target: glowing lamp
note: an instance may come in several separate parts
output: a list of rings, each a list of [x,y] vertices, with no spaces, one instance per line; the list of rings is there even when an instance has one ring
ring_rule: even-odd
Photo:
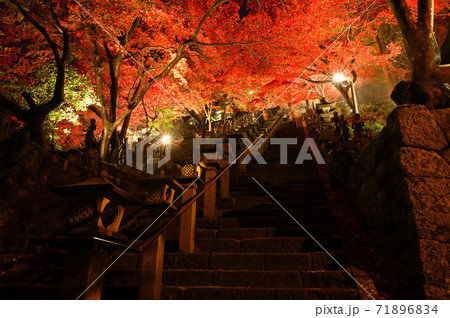
[[[339,82],[340,83],[346,81],[346,77],[342,74],[341,73],[338,73],[334,74],[333,78],[335,82]]]
[[[163,144],[169,144],[171,140],[171,136],[169,135],[166,135],[162,136],[161,140]]]

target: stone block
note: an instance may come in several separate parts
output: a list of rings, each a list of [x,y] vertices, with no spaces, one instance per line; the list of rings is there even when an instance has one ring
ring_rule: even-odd
[[[217,286],[228,286],[251,287],[276,288],[297,288],[301,287],[301,272],[297,271],[216,271],[214,274],[214,284]]]
[[[265,270],[270,271],[285,270],[308,271],[312,270],[312,255],[311,253],[281,254],[283,253],[269,254],[271,253],[265,255]]]
[[[450,165],[450,148],[446,148],[448,149],[445,149],[440,152],[439,151],[439,155]]]
[[[434,211],[424,210],[415,210],[413,211],[418,237],[421,238],[441,242],[450,243],[450,213],[442,213]]]
[[[448,142],[450,142],[450,108],[436,110],[434,110],[434,118],[437,124],[442,130],[444,132]]]
[[[264,254],[256,253],[212,253],[210,257],[210,269],[217,269],[230,270],[235,269],[258,270],[264,270]]]
[[[424,195],[434,196],[437,198],[443,197],[450,196],[450,178],[420,177],[410,177],[405,179],[410,195],[414,197],[419,198]]]
[[[433,195],[422,195],[420,196],[410,196],[411,206],[413,209],[434,211],[442,213],[450,213],[450,197],[447,196],[437,197]]]
[[[436,152],[410,147],[403,147],[399,149],[400,162],[402,169],[406,176],[425,177],[446,178],[450,178],[450,165],[440,156]]]
[[[368,145],[359,158],[356,163],[362,167],[369,174],[373,172],[380,160],[382,160],[384,151],[386,147],[389,137],[387,129],[383,129],[377,137]]]
[[[447,244],[445,243],[424,239],[419,239],[419,252],[420,258],[422,265],[422,269],[425,280],[427,285],[435,286],[441,288],[448,288],[446,278],[448,275],[448,271],[450,270],[447,258]]]
[[[182,254],[176,253],[165,253],[164,260],[164,268],[171,269],[207,269],[209,265],[209,254],[205,253]]]
[[[390,138],[388,142],[398,146],[408,146],[438,151],[448,147],[448,143],[443,131],[437,124],[433,113],[424,106],[418,105],[408,105],[398,107],[387,117],[387,125],[389,132]]]
[[[163,276],[163,284],[169,286],[209,286],[213,284],[213,271],[207,270],[165,270]]]

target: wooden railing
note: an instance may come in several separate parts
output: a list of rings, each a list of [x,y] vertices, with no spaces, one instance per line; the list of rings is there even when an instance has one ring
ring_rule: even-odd
[[[131,247],[122,242],[116,243],[113,238],[93,237],[94,241],[112,249],[120,249],[140,254],[140,266],[141,276],[139,290],[139,299],[160,299],[163,267],[165,235],[166,231],[180,219],[179,244],[179,252],[190,253],[194,252],[195,233],[196,206],[199,198],[204,197],[204,217],[217,218],[216,209],[217,183],[221,182],[221,190],[225,196],[229,193],[230,171],[234,166],[235,174],[246,170],[242,161],[252,148],[262,137],[261,131],[265,127],[261,127],[258,137],[254,139],[250,146],[243,150],[232,162],[225,165],[223,159],[221,167],[218,171],[214,168],[205,170],[205,186],[197,193],[196,181],[190,184],[189,189],[185,188],[182,197],[182,204],[173,216],[151,232],[149,236],[142,242],[133,242],[141,245]],[[100,252],[96,244],[76,246],[74,253],[85,259],[82,266],[84,270],[80,270],[81,259],[75,259],[75,263],[68,266],[74,270],[64,274],[67,279],[66,283],[63,287],[62,298],[70,298],[74,295],[72,289],[78,290],[82,286],[89,287],[89,291],[84,293],[82,299],[100,299],[102,292],[102,279],[98,279],[94,276],[101,274],[108,266],[105,254]],[[262,155],[269,145],[270,139],[281,123],[283,117],[278,117],[270,127],[270,131],[266,131],[265,142],[258,148]],[[139,217],[143,216],[147,213],[146,209],[138,209],[127,223],[120,227],[117,234],[133,226]],[[86,275],[81,278],[79,273],[84,271]],[[74,279],[75,275],[79,278]]]

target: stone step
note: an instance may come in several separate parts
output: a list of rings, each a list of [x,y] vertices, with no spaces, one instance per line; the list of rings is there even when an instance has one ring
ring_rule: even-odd
[[[276,196],[272,194],[273,197],[283,206],[286,204],[294,204],[298,207],[319,207],[327,205],[327,200],[323,197],[318,197],[302,195],[301,193],[291,193],[288,194]],[[279,206],[271,197],[265,196],[261,196],[259,197],[237,197],[234,201],[234,205],[230,206],[230,209],[238,210],[241,209],[265,209],[269,208],[274,207],[278,208]]]
[[[325,197],[325,193],[321,187],[314,188],[306,187],[296,187],[298,188],[290,187],[286,187],[281,190],[275,190],[271,188],[270,192],[274,197],[278,198],[282,198],[287,197],[291,195],[301,195],[311,197],[318,197],[323,198]],[[250,191],[244,190],[240,190],[234,187],[230,187],[230,196],[237,199],[241,197],[267,197],[267,195],[261,188]]]
[[[304,252],[321,251],[322,249],[315,241],[308,237],[299,237],[295,238],[289,237],[272,237],[270,238],[257,238],[243,239],[241,240],[229,238],[197,239],[195,246],[196,251],[213,253],[211,252],[248,253],[252,253],[256,252],[265,253],[293,253]],[[323,247],[328,251],[332,251],[340,249],[342,246],[341,242],[337,236],[331,236],[330,237],[316,238]]]
[[[318,272],[308,271],[304,272],[298,271],[266,271],[232,270],[219,271],[209,270],[165,270],[163,277],[163,285],[168,286],[206,286],[239,287],[255,287],[278,288],[307,288],[354,287],[354,282],[345,271],[316,271]]]
[[[239,239],[269,237],[305,237],[305,232],[300,227],[296,226],[296,227],[265,228],[236,228],[216,230],[212,229],[196,229],[196,238],[232,238]],[[337,231],[335,227],[330,227],[320,226],[318,227],[308,227],[308,232],[315,237],[322,237],[336,234]]]
[[[295,152],[288,153],[286,158],[283,158],[283,163],[281,163],[281,158],[279,154],[272,154],[266,151],[262,156],[266,163],[266,164],[259,163],[252,158],[252,161],[246,165],[247,167],[247,171],[255,171],[266,170],[274,167],[278,167],[282,170],[291,169],[296,169],[301,173],[311,171],[317,167],[313,164],[311,164],[312,160],[306,160],[301,163],[298,161],[298,157],[299,153],[294,151]],[[287,158],[287,163],[285,163],[286,161]],[[262,167],[266,167],[265,169]]]
[[[292,191],[308,191],[306,190],[315,191],[319,191],[319,190],[323,192],[323,188],[321,183],[317,181],[310,183],[302,183],[297,180],[287,183],[275,183],[270,186],[270,191],[275,193],[279,192]],[[254,180],[249,177],[241,177],[240,183],[231,186],[231,191],[234,191],[234,189],[241,189],[238,191],[248,191],[260,193],[265,193],[255,182]]]
[[[206,300],[213,300],[217,299],[222,300],[266,300],[271,299],[286,300],[291,299],[314,300],[336,300],[359,299],[358,291],[355,289],[345,288],[257,288],[235,287],[163,287],[162,299]]]
[[[285,270],[308,271],[313,271],[342,269],[326,252],[314,252],[310,253],[194,253],[190,254],[176,253],[166,253],[164,259],[164,269],[210,269],[233,270],[255,270],[278,271]],[[342,251],[329,252],[344,268],[349,267],[346,258]]]
[[[304,175],[317,174],[316,166],[312,165],[308,166],[304,164],[295,164],[297,157],[295,156],[288,156],[287,160],[289,160],[287,164],[280,162],[280,158],[274,156],[272,157],[264,155],[264,159],[268,162],[268,164],[247,164],[246,167],[247,169],[241,174],[250,176],[255,174],[258,175],[268,175],[276,170],[277,174],[284,175],[290,175],[289,172],[296,175],[300,176]],[[269,163],[269,160],[274,162]]]
[[[215,229],[238,228],[257,228],[280,227],[291,227],[296,225],[295,221],[287,215],[283,216],[252,217],[230,218],[224,218],[216,219],[200,218],[196,220],[196,224],[197,228]],[[311,226],[315,227],[320,226],[331,226],[335,223],[332,218],[325,218],[320,215],[316,215],[310,216],[296,216],[295,219],[303,226],[307,229],[307,228]]]
[[[259,187],[255,180],[264,186],[270,187],[272,184],[276,185],[297,184],[299,185],[304,184],[311,184],[317,186],[319,185],[318,181],[319,182],[317,174],[313,174],[309,175],[299,176],[295,174],[287,174],[284,176],[279,176],[277,170],[274,170],[271,174],[259,175],[253,172],[248,172],[248,178],[246,174],[240,175],[239,184],[240,186],[244,186],[253,187],[257,186]],[[278,178],[274,178],[275,175]]]
[[[297,178],[296,176],[292,177],[285,177],[281,179],[275,178],[273,173],[271,178],[270,176],[264,177],[255,177],[255,180],[250,178],[245,179],[241,175],[239,183],[232,187],[231,190],[234,191],[237,189],[245,191],[262,191],[261,187],[254,181],[257,181],[265,188],[271,193],[277,189],[281,189],[285,191],[289,191],[290,189],[303,188],[307,187],[310,189],[322,189],[322,185],[316,177],[311,177],[305,180]]]
[[[234,209],[231,211],[224,211],[220,214],[222,218],[228,218],[251,217],[267,217],[286,216],[286,212],[278,206],[269,207],[265,206],[261,207],[255,207],[250,210],[240,210]],[[288,211],[293,217],[300,216],[315,216],[319,215],[325,217],[332,217],[330,209],[328,207],[318,206],[307,207],[299,206],[295,209],[291,209]]]

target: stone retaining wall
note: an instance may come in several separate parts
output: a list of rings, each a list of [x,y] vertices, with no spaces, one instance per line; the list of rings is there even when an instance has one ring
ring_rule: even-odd
[[[0,254],[9,252],[15,253],[25,246],[30,236],[40,236],[52,234],[66,224],[71,216],[70,208],[66,199],[52,191],[52,187],[76,183],[99,176],[107,177],[116,182],[124,189],[139,195],[139,189],[135,189],[133,181],[136,177],[144,173],[126,166],[117,167],[100,162],[96,154],[78,150],[71,150],[64,153],[47,151],[27,139],[14,139],[3,143],[0,148]]]
[[[388,117],[387,125],[380,134],[366,149],[341,179],[342,182],[356,200],[360,212],[369,224],[374,227],[383,239],[385,249],[392,259],[398,276],[402,295],[407,298],[449,299],[450,270],[449,266],[450,214],[450,109],[431,111],[424,106],[409,105],[396,108]]]

